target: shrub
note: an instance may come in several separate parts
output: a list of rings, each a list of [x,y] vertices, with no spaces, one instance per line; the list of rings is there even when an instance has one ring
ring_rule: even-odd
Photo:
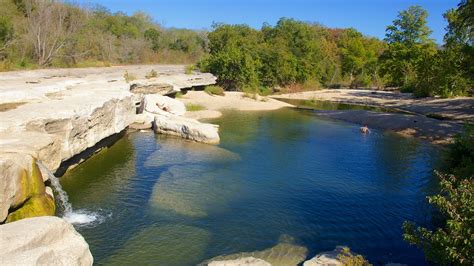
[[[203,90],[207,93],[211,95],[216,95],[223,96],[225,95],[224,90],[222,87],[218,86],[205,86],[207,87]]]
[[[146,80],[147,79],[155,78],[159,75],[158,74],[153,68],[150,72],[145,75]]]
[[[454,175],[442,175],[437,173],[441,180],[441,194],[428,197],[429,203],[438,208],[446,221],[443,227],[437,229],[432,231],[423,227],[416,227],[412,222],[405,222],[403,226],[404,234],[404,239],[411,244],[422,248],[428,260],[441,265],[474,265],[474,249],[472,248],[474,244],[474,177],[464,179],[455,177]]]
[[[349,248],[344,246],[342,250],[339,255],[338,253],[337,259],[343,264],[341,265],[354,266],[367,266],[372,265],[366,260],[365,260],[363,256],[353,254]]]
[[[194,65],[187,65],[185,68],[185,74],[192,74],[193,72],[196,68]]]
[[[128,73],[128,71],[126,71],[123,76],[126,82],[129,83],[129,82],[137,79],[135,75]]]
[[[446,155],[447,163],[448,170],[453,173],[457,176],[464,178],[470,177],[474,175],[474,124],[465,125],[465,129],[463,133],[456,136],[454,142],[450,147]]]

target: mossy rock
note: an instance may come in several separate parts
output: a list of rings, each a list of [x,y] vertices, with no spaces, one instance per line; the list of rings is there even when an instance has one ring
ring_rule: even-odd
[[[36,163],[35,158],[32,161],[31,170],[23,169],[19,171],[18,175],[20,175],[20,186],[21,188],[19,192],[16,196],[15,204],[11,207],[16,208],[22,205],[28,199],[35,195],[41,195],[45,193],[45,187],[42,175],[40,170]]]
[[[35,195],[30,198],[18,209],[8,215],[6,221],[7,223],[12,222],[23,219],[32,217],[45,216],[53,216],[55,213],[55,204],[54,200],[49,194],[43,193],[44,194]]]

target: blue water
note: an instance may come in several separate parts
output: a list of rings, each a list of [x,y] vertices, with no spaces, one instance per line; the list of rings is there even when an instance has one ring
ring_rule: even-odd
[[[431,225],[431,211],[425,197],[436,192],[436,181],[432,173],[438,162],[439,153],[436,148],[426,143],[374,130],[368,135],[359,134],[358,125],[319,119],[311,112],[287,109],[273,112],[229,112],[214,122],[220,125],[221,144],[217,146],[199,144],[146,132],[129,133],[110,148],[96,155],[61,178],[62,185],[68,193],[74,208],[97,212],[104,220],[76,228],[85,237],[98,264],[117,264],[192,265],[219,255],[266,249],[276,245],[282,237],[291,237],[296,245],[306,247],[308,259],[320,252],[332,250],[338,245],[346,245],[376,265],[391,262],[419,265],[426,264],[423,253],[403,242],[401,226],[406,219],[427,226]]]

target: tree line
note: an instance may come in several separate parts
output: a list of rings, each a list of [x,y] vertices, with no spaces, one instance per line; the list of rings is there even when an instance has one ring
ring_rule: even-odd
[[[274,89],[285,88],[292,90],[315,89],[319,87],[337,88],[342,87],[400,88],[404,92],[412,92],[417,96],[444,96],[471,95],[474,85],[474,49],[473,42],[474,0],[461,0],[458,7],[447,11],[444,16],[448,23],[443,44],[438,46],[430,37],[431,31],[427,25],[428,12],[419,6],[414,6],[400,12],[397,18],[386,29],[386,37],[382,40],[364,35],[355,29],[334,29],[315,23],[304,22],[289,18],[282,18],[273,26],[265,23],[259,30],[243,25],[213,24],[211,32],[182,29],[165,28],[154,22],[150,16],[140,11],[130,16],[120,12],[113,13],[101,6],[80,6],[53,0],[0,0],[0,70],[45,67],[64,67],[105,66],[115,64],[158,63],[175,63],[196,64],[203,71],[208,71],[218,76],[218,83],[227,90],[240,90],[267,93]]]
[[[121,12],[113,13],[101,6],[87,6],[83,7],[58,1],[46,0],[0,0],[0,70],[42,67],[102,66],[116,64],[157,63],[193,63],[200,59],[206,51],[207,41],[206,32],[183,29],[167,29],[154,22],[150,16],[142,12],[138,12],[130,16]]]
[[[368,37],[353,29],[331,29],[318,24],[304,22],[286,18],[280,19],[274,27],[266,24],[258,31],[246,25],[237,25],[215,24],[208,36],[209,42],[209,55],[199,62],[201,69],[216,74],[219,78],[220,85],[229,90],[248,90],[261,91],[268,87],[300,85],[314,89],[318,86],[331,87],[398,87],[404,92],[413,92],[417,97],[438,95],[446,97],[472,94],[474,71],[474,49],[473,42],[474,0],[462,0],[456,8],[447,11],[444,16],[449,23],[442,47],[437,45],[430,37],[431,31],[427,25],[428,12],[419,6],[413,6],[399,13],[398,17],[386,29],[386,36],[384,40]]]

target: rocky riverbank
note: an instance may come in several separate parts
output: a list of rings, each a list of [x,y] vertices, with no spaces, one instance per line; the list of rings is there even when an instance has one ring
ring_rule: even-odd
[[[43,233],[42,224],[48,224],[52,221],[46,220],[39,224],[38,232],[30,230],[37,220],[25,218],[55,214],[55,206],[48,176],[59,168],[62,163],[94,147],[99,142],[124,130],[136,120],[137,103],[141,102],[147,91],[166,93],[174,93],[180,89],[215,84],[215,77],[209,74],[194,73],[189,75],[184,74],[184,66],[128,66],[105,68],[42,70],[0,73],[0,152],[0,223],[9,223],[0,226],[1,230],[14,230],[15,238]],[[31,251],[40,253],[37,262],[47,262],[50,254],[48,240],[35,242],[36,247],[20,241],[13,247],[8,233],[0,235],[0,246],[10,246],[12,250],[0,254],[1,260],[7,262],[13,251],[27,254]],[[89,264],[93,261],[77,253],[71,253],[71,261],[80,260],[82,264]],[[72,226],[66,226],[62,231],[77,234]],[[18,220],[28,225],[14,227]],[[152,70],[156,73],[156,77],[146,77]],[[38,163],[45,166],[43,171],[39,169]],[[87,246],[82,237],[77,240]],[[135,94],[132,89],[140,88]]]

